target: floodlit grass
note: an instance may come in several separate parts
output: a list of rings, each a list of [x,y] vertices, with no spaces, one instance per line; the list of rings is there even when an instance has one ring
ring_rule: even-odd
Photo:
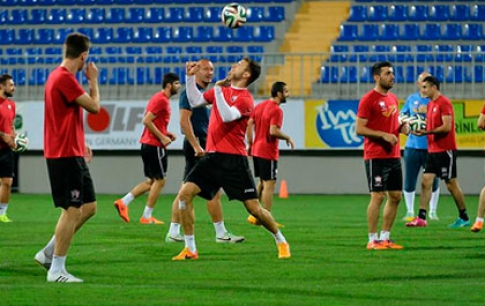
[[[69,271],[86,281],[82,284],[47,284],[45,270],[34,263],[33,256],[51,237],[59,212],[51,204],[50,196],[14,194],[8,214],[15,222],[8,224],[0,223],[0,305],[265,305],[483,305],[485,298],[482,288],[485,281],[485,233],[471,233],[468,229],[452,230],[445,227],[457,217],[452,198],[443,196],[440,200],[439,214],[441,221],[430,222],[427,228],[406,228],[400,219],[405,211],[403,203],[391,237],[405,246],[406,250],[366,251],[367,231],[365,213],[369,196],[292,196],[284,200],[276,199],[273,211],[278,221],[286,226],[282,231],[290,243],[293,257],[287,260],[278,260],[276,246],[272,236],[262,229],[246,223],[247,213],[239,202],[224,202],[225,221],[228,229],[239,235],[245,235],[247,240],[243,244],[229,245],[215,244],[214,231],[203,202],[199,198],[196,203],[196,239],[201,259],[189,262],[174,262],[170,259],[182,249],[183,244],[168,244],[163,241],[168,228],[172,195],[161,197],[154,215],[167,223],[161,226],[137,224],[144,205],[144,198],[137,199],[130,207],[131,224],[125,224],[119,218],[112,204],[116,196],[100,195],[98,214],[77,235],[68,255],[67,266]],[[475,218],[477,197],[467,197],[470,216]]]

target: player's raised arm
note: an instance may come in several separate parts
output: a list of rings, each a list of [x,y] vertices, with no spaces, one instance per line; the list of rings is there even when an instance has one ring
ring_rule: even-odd
[[[186,62],[186,89],[187,97],[189,104],[193,107],[199,107],[208,104],[204,98],[202,94],[198,89],[196,84],[196,80],[195,73],[199,70],[200,66],[195,62]]]

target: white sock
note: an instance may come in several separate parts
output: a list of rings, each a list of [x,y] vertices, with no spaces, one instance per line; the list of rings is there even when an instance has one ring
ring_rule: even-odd
[[[151,208],[147,206],[146,205],[143,213],[143,218],[148,219],[152,217],[153,208]]]
[[[126,194],[122,199],[121,199],[124,204],[128,206],[135,198],[133,194],[131,193]]]
[[[285,243],[287,242],[285,238],[279,229],[276,234],[273,234],[276,241],[276,243]]]
[[[49,272],[53,272],[53,273],[65,270],[65,268],[66,256],[61,256],[53,255],[53,258],[51,267],[49,271]]]
[[[369,242],[374,242],[372,241],[378,240],[378,236],[377,233],[368,233]]]
[[[0,203],[0,215],[5,215],[7,211],[8,205],[8,203]]]
[[[53,235],[51,239],[46,245],[43,250],[46,256],[51,257],[53,256],[55,243],[55,235]]]
[[[439,197],[440,192],[440,188],[439,187],[436,191],[432,192],[430,201],[429,205],[430,207],[430,211],[436,211],[437,209]]]
[[[180,223],[173,223],[173,221],[170,225],[169,232],[169,236],[173,237],[177,236],[180,232]]]
[[[403,191],[404,197],[405,202],[406,206],[408,212],[412,212],[414,215],[414,207],[415,195],[415,191],[411,192],[409,192]]]
[[[483,223],[484,222],[484,218],[481,218],[477,217],[476,220],[476,222],[480,222]]]
[[[390,234],[390,232],[388,231],[381,231],[380,235],[380,239],[378,239],[382,241],[389,240]]]
[[[189,248],[189,251],[193,253],[195,253],[197,250],[195,244],[195,239],[194,235],[185,235],[185,247]]]
[[[219,221],[221,222],[217,222],[213,223],[216,233],[216,237],[220,238],[224,236],[224,235],[227,231],[225,227],[224,221]]]

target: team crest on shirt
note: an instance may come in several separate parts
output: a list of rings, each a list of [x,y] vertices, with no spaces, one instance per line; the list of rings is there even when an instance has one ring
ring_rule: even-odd
[[[380,176],[375,176],[374,179],[374,186],[377,187],[381,187],[382,185],[382,177]]]
[[[70,191],[71,199],[72,202],[78,202],[79,200],[80,195],[80,191],[76,189]]]
[[[231,102],[233,102],[239,97],[237,96],[232,96],[231,98]]]
[[[389,117],[394,114],[397,110],[396,105],[390,105],[388,108],[384,101],[379,101],[378,103],[381,109],[381,113],[386,117]]]

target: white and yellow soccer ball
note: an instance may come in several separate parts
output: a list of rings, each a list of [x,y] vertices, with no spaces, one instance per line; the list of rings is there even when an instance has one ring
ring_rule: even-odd
[[[226,5],[223,9],[221,15],[222,23],[226,26],[230,28],[235,29],[240,27],[244,25],[247,19],[247,9],[243,6],[239,4],[234,2]]]
[[[410,129],[411,131],[426,130],[426,124],[427,124],[425,115],[417,113],[411,116],[408,122],[409,122]]]
[[[21,153],[27,150],[29,145],[29,140],[26,134],[17,134],[15,138],[16,148],[14,151],[18,153]]]

